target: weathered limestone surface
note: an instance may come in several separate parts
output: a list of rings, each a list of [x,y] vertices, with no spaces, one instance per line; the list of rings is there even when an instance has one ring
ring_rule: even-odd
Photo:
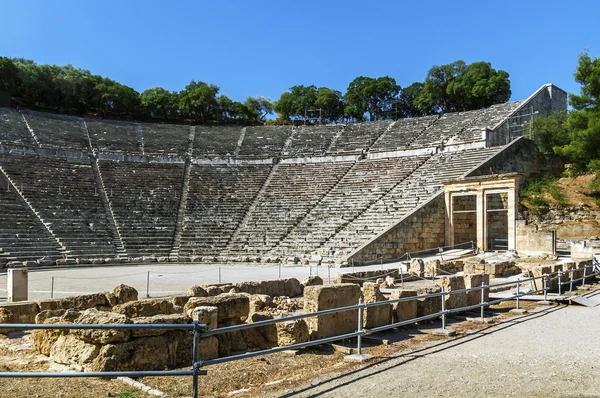
[[[123,304],[119,304],[112,308],[112,311],[131,317],[144,317],[162,314],[169,314],[178,313],[177,309],[169,299],[148,299],[146,300],[133,301]]]
[[[480,286],[484,283],[489,286],[489,275],[481,273],[482,274],[471,274],[463,276],[465,288],[471,288]],[[481,302],[481,290],[475,290],[467,292],[467,306],[475,305]],[[486,289],[484,293],[484,301],[489,301],[489,289]]]
[[[441,311],[441,299],[438,295],[433,297],[422,298],[417,300],[417,316],[420,317],[433,314]],[[439,292],[442,290],[438,287],[430,287],[432,288],[417,289],[418,295],[425,295]]]
[[[213,306],[199,306],[187,310],[186,314],[193,320],[205,325],[207,330],[216,329],[218,324],[218,308]]]
[[[341,284],[330,286],[307,286],[304,290],[304,312],[306,313],[335,308],[353,305],[357,304],[361,294],[360,286],[353,284]],[[356,310],[351,310],[332,314],[325,315],[317,318],[308,318],[307,322],[312,340],[357,331],[357,319],[358,315]]]
[[[11,323],[15,324],[34,323],[36,315],[38,314],[39,310],[37,303],[33,302],[17,302],[15,303],[4,303],[0,304],[0,323],[11,324]],[[6,333],[10,330],[4,329],[0,329],[0,333]]]
[[[278,335],[277,325],[269,325],[248,329],[242,332],[245,341],[248,347],[263,349],[270,348],[277,345]],[[272,315],[264,313],[254,313],[248,317],[247,323],[253,323],[271,319],[273,319]]]
[[[248,295],[241,293],[227,293],[213,297],[192,297],[184,307],[184,313],[187,313],[191,309],[200,306],[213,306],[218,308],[218,321],[219,323],[228,319],[236,319],[247,317],[249,313],[249,305],[250,301]]]
[[[409,273],[412,274],[416,275],[417,277],[421,277],[421,278],[425,276],[425,265],[423,260],[419,258],[412,258],[410,262],[408,270]]]
[[[131,319],[132,323],[137,324],[187,324],[191,322],[191,319],[187,316],[180,314],[172,314],[168,315],[157,315],[149,317],[140,317]],[[133,329],[131,332],[131,337],[134,338],[139,337],[158,336],[163,335],[167,333],[167,329]]]
[[[444,276],[439,279],[438,284],[439,286],[444,288],[446,293],[450,293],[454,291],[459,290],[465,289],[465,280],[463,276]],[[467,292],[460,293],[448,294],[445,297],[445,309],[453,309],[467,306]]]
[[[323,281],[321,277],[314,275],[310,276],[305,277],[301,283],[303,287],[310,286],[314,286],[323,285]]]
[[[307,323],[304,319],[299,319],[297,320],[291,320],[286,322],[282,322],[277,324],[277,346],[286,346],[305,342],[309,341],[309,331]]]
[[[49,355],[51,359],[58,363],[73,366],[81,370],[89,368],[94,360],[98,355],[100,351],[100,346],[98,345],[87,343],[71,335],[67,334],[68,335],[60,335],[51,347],[49,351]]]
[[[87,330],[75,329],[68,333],[87,343],[99,344],[103,344],[128,341],[131,335],[131,331],[123,329],[93,329]],[[110,312],[99,311],[95,309],[88,309],[80,314],[75,323],[82,324],[127,324],[132,322],[126,316],[121,314]]]
[[[400,322],[416,318],[418,305],[417,300],[411,300],[409,301],[405,301],[392,304],[393,323]],[[418,295],[416,290],[402,290],[398,289],[392,291],[390,299],[396,299],[409,297],[413,297]]]
[[[391,321],[391,305],[388,304],[365,308],[363,312],[363,326],[368,329],[389,324]],[[365,303],[370,303],[384,301],[388,301],[381,292],[378,284],[370,282],[365,282],[363,285],[363,295]]]
[[[113,289],[113,293],[117,299],[117,304],[123,304],[132,301],[138,300],[138,293],[136,289],[130,286],[123,284],[119,284]]]
[[[206,297],[209,295],[208,294],[204,288],[200,286],[196,285],[193,285],[187,290],[186,295],[187,295],[191,297]]]

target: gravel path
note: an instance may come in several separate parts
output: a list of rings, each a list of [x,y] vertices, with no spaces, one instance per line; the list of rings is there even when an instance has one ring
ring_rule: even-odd
[[[408,396],[412,397],[517,396],[549,397],[572,396],[600,396],[600,345],[597,340],[600,336],[600,307],[589,308],[572,305],[559,307],[539,307],[530,314],[511,318],[503,322],[455,339],[432,343],[426,347],[389,358],[385,358],[344,374],[327,374],[293,391],[278,391],[272,396],[305,397],[309,396],[362,397],[393,397]],[[600,292],[590,298],[600,302]]]

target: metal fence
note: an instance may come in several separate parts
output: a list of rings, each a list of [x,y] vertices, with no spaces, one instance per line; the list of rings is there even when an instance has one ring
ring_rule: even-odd
[[[595,260],[592,266],[569,270],[511,281],[491,286],[484,283],[481,286],[447,291],[442,287],[440,292],[375,302],[364,303],[361,297],[356,305],[330,309],[320,311],[208,330],[205,325],[197,322],[190,324],[31,324],[0,324],[1,329],[32,330],[109,329],[170,329],[189,330],[193,335],[193,345],[192,366],[190,370],[146,371],[100,372],[0,372],[0,378],[17,377],[23,378],[34,377],[135,377],[158,376],[193,376],[193,397],[197,398],[199,376],[207,373],[202,367],[276,353],[287,350],[298,349],[357,337],[356,352],[360,355],[362,351],[362,336],[380,332],[435,318],[441,318],[441,329],[446,329],[448,315],[456,313],[479,309],[481,319],[484,320],[484,308],[509,300],[516,300],[516,308],[520,309],[520,298],[533,294],[543,293],[544,299],[548,300],[548,282],[558,277],[559,295],[562,291],[562,286],[568,284],[570,291],[580,280],[584,284],[587,279],[600,274],[600,266]],[[200,360],[198,353],[199,345],[202,338],[290,321],[311,318],[354,310],[358,312],[358,322],[356,331],[352,332],[305,342],[213,359]],[[363,311],[368,308],[411,301],[436,298],[441,298],[441,311],[406,320],[367,329],[363,327]],[[474,291],[481,291],[479,303],[457,308],[447,308],[446,298],[454,294],[462,294]],[[512,296],[486,301],[486,292],[493,288],[515,285],[516,291]],[[522,288],[524,283],[533,286],[536,280],[542,280],[543,288],[535,290]],[[584,275],[578,279],[573,276],[581,271]],[[565,274],[571,274],[563,281]],[[589,267],[592,272],[587,273]]]

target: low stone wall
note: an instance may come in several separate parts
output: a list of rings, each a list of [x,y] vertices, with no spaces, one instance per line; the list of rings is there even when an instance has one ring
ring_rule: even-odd
[[[340,284],[331,286],[307,286],[304,290],[304,312],[306,313],[354,305],[358,304],[358,301],[361,296],[361,290],[359,285],[355,284]],[[307,319],[308,326],[311,340],[319,339],[352,332],[357,331],[358,315],[356,309]]]
[[[516,250],[521,255],[535,256],[547,254],[556,254],[556,235],[555,231],[549,231],[539,230],[538,226],[534,225],[527,225],[525,220],[517,220],[516,225]]]
[[[492,278],[499,277],[504,277],[521,273],[521,270],[514,261],[505,261],[501,262],[487,263],[483,260],[473,262],[465,262],[463,270],[465,275],[475,274],[479,274],[483,273],[488,275]]]
[[[193,286],[184,294],[163,298],[139,300],[137,291],[129,286],[119,285],[112,291],[64,298],[48,299],[32,302],[0,303],[0,323],[43,323],[47,324],[74,323],[112,323],[125,324],[136,323],[187,324],[195,320],[207,325],[208,329],[272,319],[274,311],[282,316],[294,310],[293,303],[284,303],[302,294],[302,286],[296,278],[277,281],[264,281],[245,284],[206,287]],[[37,330],[32,333],[34,345],[39,352],[50,357],[55,361],[72,367],[77,370],[96,371],[128,370],[159,370],[190,365],[192,350],[192,339],[187,330],[145,330],[100,330],[78,331]],[[299,320],[202,339],[199,357],[206,359],[259,349],[263,349],[309,341],[308,326],[304,320]],[[245,286],[248,291],[267,292],[273,295],[239,292]],[[0,329],[0,333],[9,333],[8,329]],[[279,295],[282,300],[274,300]]]
[[[375,282],[380,278],[385,278],[389,277],[396,281],[401,280],[401,272],[397,267],[392,269],[366,271],[361,271],[342,273],[335,276],[333,280],[334,284],[353,283],[362,286],[366,282]],[[402,278],[405,282],[417,279],[409,274],[403,274]]]

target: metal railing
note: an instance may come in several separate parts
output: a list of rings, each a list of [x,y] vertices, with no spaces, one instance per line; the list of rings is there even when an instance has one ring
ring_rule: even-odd
[[[170,329],[189,330],[193,335],[192,369],[186,370],[104,372],[0,372],[0,378],[15,377],[132,377],[161,376],[193,376],[193,397],[198,398],[198,377],[207,373],[202,367],[271,354],[283,351],[308,347],[357,337],[356,352],[362,355],[362,336],[388,330],[435,318],[441,318],[442,329],[446,329],[449,314],[479,309],[481,320],[485,319],[484,308],[504,301],[516,300],[516,308],[520,310],[520,298],[532,294],[543,293],[544,299],[548,299],[548,281],[562,276],[566,273],[571,273],[571,279],[566,282],[559,282],[558,287],[569,283],[572,290],[573,283],[587,279],[600,274],[600,264],[596,262],[591,266],[532,277],[496,284],[491,286],[484,283],[480,286],[447,291],[443,286],[440,292],[367,303],[360,298],[358,304],[285,317],[207,330],[205,325],[197,322],[190,324],[0,324],[1,329],[32,330],[109,329]],[[279,323],[334,314],[353,310],[358,310],[358,322],[356,331],[320,339],[219,358],[199,360],[199,345],[202,338],[254,328],[269,326]],[[369,308],[418,300],[433,299],[437,297],[441,300],[440,311],[405,320],[367,329],[363,325],[363,311]],[[480,291],[480,301],[476,304],[454,308],[447,308],[446,299],[454,294],[468,293]],[[516,293],[510,296],[492,300],[486,299],[486,290],[511,285],[516,286]],[[537,280],[543,280],[543,288],[535,290],[523,290],[522,285],[528,283],[532,285]],[[572,274],[583,271],[583,278],[574,278]],[[593,266],[593,272],[586,275],[586,270]]]

